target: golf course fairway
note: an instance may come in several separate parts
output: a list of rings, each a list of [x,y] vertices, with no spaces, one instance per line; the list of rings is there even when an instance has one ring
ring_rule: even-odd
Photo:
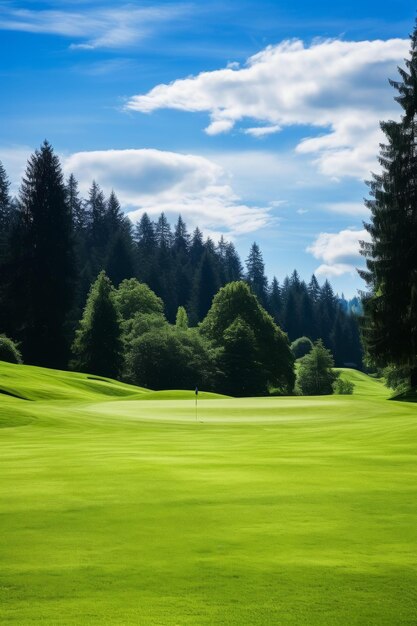
[[[193,392],[155,392],[85,375],[0,363],[0,624],[84,625],[260,625],[417,625],[417,404],[387,400],[390,394],[380,382],[348,369],[341,374],[356,383],[353,396],[233,399],[201,393],[196,417]]]

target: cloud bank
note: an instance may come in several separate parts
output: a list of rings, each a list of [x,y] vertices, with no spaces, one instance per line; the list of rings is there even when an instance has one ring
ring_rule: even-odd
[[[316,276],[330,278],[340,276],[344,274],[355,274],[357,266],[364,266],[363,258],[359,253],[360,248],[359,241],[370,241],[370,235],[365,229],[361,230],[348,229],[335,233],[320,233],[312,245],[307,248],[307,252],[310,252],[317,259],[324,261],[315,271]]]
[[[79,182],[81,192],[86,195],[93,179],[108,193],[114,188],[122,205],[133,221],[137,220],[145,210],[149,215],[157,215],[163,211],[168,214],[182,214],[191,226],[199,225],[207,234],[223,232],[231,237],[255,231],[269,223],[271,219],[270,208],[245,205],[234,192],[230,184],[229,177],[223,168],[211,160],[200,156],[149,149],[131,149],[84,152],[75,153],[64,159],[64,167],[66,174],[73,173]]]
[[[397,67],[408,54],[409,40],[391,39],[385,40],[350,42],[335,40],[317,42],[308,47],[300,40],[287,41],[269,47],[249,58],[243,68],[233,66],[164,84],[158,85],[145,94],[133,95],[125,105],[128,110],[149,113],[158,109],[174,109],[191,112],[208,112],[210,123],[205,130],[208,135],[230,132],[237,124],[249,120],[252,125],[242,131],[257,138],[278,132],[285,127],[304,125],[320,129],[321,135],[305,138],[295,147],[299,153],[311,155],[320,171],[330,177],[366,177],[376,164],[375,157],[380,139],[379,120],[398,115],[398,108],[393,99],[393,92],[386,79],[397,75]]]

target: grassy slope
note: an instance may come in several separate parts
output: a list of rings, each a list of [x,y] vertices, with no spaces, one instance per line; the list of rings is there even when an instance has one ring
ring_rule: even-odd
[[[145,624],[162,625],[205,624],[381,625],[414,624],[417,605],[416,531],[416,466],[417,416],[414,404],[385,401],[389,394],[379,382],[347,369],[341,374],[355,380],[354,396],[319,398],[201,399],[196,423],[193,398],[170,393],[167,398],[116,383],[89,380],[84,376],[0,364],[0,386],[38,400],[34,403],[0,395],[0,412],[5,428],[1,429],[0,488],[0,620],[2,624]],[[118,391],[114,396],[106,395],[110,388]]]

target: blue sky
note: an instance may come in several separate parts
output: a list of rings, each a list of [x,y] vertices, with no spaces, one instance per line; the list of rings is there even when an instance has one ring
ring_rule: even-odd
[[[357,241],[364,236],[362,222],[368,218],[362,202],[367,190],[363,180],[379,167],[376,158],[380,134],[378,120],[399,117],[388,77],[396,78],[396,67],[408,53],[408,35],[414,26],[415,4],[405,0],[383,3],[367,0],[337,3],[294,0],[290,3],[270,0],[223,2],[153,2],[108,3],[80,0],[73,2],[0,2],[1,113],[0,156],[16,189],[28,155],[47,137],[61,157],[66,173],[74,172],[84,193],[95,178],[107,192],[114,188],[127,212],[135,219],[145,210],[155,216],[163,209],[173,222],[180,211],[190,226],[199,225],[215,238],[221,233],[233,239],[244,259],[253,240],[261,245],[268,275],[281,279],[296,267],[305,279],[315,271],[322,282],[328,276],[338,291],[351,296],[362,286],[354,268],[361,264]]]

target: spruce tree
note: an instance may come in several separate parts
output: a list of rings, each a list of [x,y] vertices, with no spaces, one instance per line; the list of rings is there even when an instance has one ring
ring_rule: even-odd
[[[274,275],[270,288],[268,298],[268,310],[277,325],[281,325],[282,307],[282,303],[281,290],[277,279]]]
[[[45,141],[39,150],[30,157],[20,191],[18,223],[13,236],[14,256],[11,269],[10,296],[15,308],[15,319],[19,326],[19,336],[26,362],[52,367],[66,367],[68,350],[65,322],[73,301],[74,263],[71,214],[68,206],[66,190],[59,160],[49,143]]]
[[[87,228],[88,218],[85,206],[79,194],[78,183],[73,174],[69,175],[66,185],[67,201],[72,220],[75,233],[79,233],[83,231]]]
[[[249,255],[246,261],[247,273],[246,277],[247,281],[263,307],[267,307],[267,294],[268,286],[262,254],[258,245],[255,241],[251,247]]]
[[[417,135],[417,26],[411,37],[411,49],[409,58],[405,62],[405,69],[399,68],[400,81],[389,81],[399,94],[395,99],[403,109],[400,122],[389,121],[380,123],[385,136],[385,144],[381,146],[379,159],[383,171],[369,182],[370,196],[366,203],[371,212],[371,221],[364,226],[372,238],[370,243],[362,242],[362,253],[366,259],[367,270],[360,272],[367,283],[369,289],[364,299],[365,317],[363,331],[367,351],[376,363],[382,365],[392,364],[410,369],[410,386],[417,389],[417,190],[416,177],[417,157],[416,153]]]
[[[121,337],[121,319],[115,301],[115,291],[105,272],[101,271],[97,279],[91,287],[81,321],[72,348],[74,356],[73,366],[76,370],[116,379],[120,373],[123,359],[122,357],[123,349]]]

